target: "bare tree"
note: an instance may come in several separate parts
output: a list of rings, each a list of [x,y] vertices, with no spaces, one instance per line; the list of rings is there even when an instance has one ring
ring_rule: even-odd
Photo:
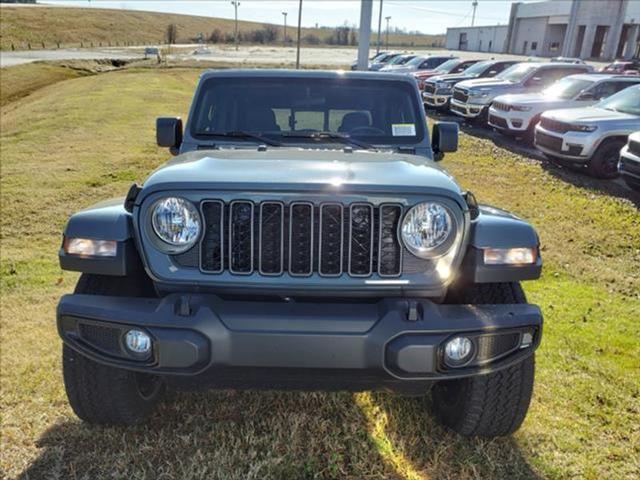
[[[172,23],[167,26],[166,35],[166,40],[168,44],[174,44],[176,43],[177,35],[177,27],[175,23]]]

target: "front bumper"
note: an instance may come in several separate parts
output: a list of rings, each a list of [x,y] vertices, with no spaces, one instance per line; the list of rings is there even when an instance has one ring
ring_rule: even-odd
[[[422,92],[423,103],[431,107],[438,108],[445,108],[448,104],[451,98],[451,95],[444,95],[434,94],[427,92]]]
[[[95,361],[115,367],[164,375],[187,376],[231,368],[260,369],[264,368],[304,370],[317,373],[354,371],[380,379],[407,381],[416,380],[428,381],[462,377],[491,372],[514,364],[531,355],[539,343],[542,330],[542,316],[538,306],[525,304],[505,305],[439,305],[424,299],[384,299],[371,303],[289,302],[224,300],[214,295],[194,294],[171,294],[161,299],[114,297],[75,294],[63,296],[58,306],[57,319],[59,334],[67,345]],[[443,343],[454,335],[463,334],[475,338],[477,358],[466,366],[456,368],[446,367],[443,361]],[[127,354],[122,338],[131,327],[148,332],[153,340],[153,353],[144,360]],[[521,345],[528,332],[533,340],[526,348]]]
[[[464,103],[452,97],[450,104],[450,110],[455,114],[461,116],[465,118],[477,118],[483,115],[483,114],[488,108],[488,104]]]
[[[531,116],[530,112],[507,112],[490,107],[489,111],[488,120],[489,125],[501,131],[514,134],[526,132],[528,130],[531,120]]]
[[[584,163],[591,157],[597,146],[599,138],[598,132],[573,132],[559,133],[548,130],[538,124],[535,129],[535,146],[543,153],[578,163]]]
[[[624,147],[623,147],[620,153],[619,172],[623,177],[627,177],[631,179],[636,182],[640,182],[640,156],[636,155],[630,151],[628,144]]]

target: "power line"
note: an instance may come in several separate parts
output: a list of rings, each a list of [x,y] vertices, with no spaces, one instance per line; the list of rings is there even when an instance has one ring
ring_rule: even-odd
[[[458,13],[454,13],[442,11],[434,10],[426,8],[413,5],[409,5],[405,3],[401,3],[393,1],[388,1],[388,3],[405,8],[409,8],[413,9],[427,12],[437,14],[448,16],[461,17],[465,18],[469,15],[468,13],[463,15]],[[490,20],[497,21],[505,21],[505,17],[492,17],[476,16],[476,19]]]

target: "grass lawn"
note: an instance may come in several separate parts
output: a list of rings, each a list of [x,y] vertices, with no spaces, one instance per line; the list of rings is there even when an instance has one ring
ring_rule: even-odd
[[[55,327],[55,306],[60,295],[72,291],[77,275],[59,270],[57,259],[63,225],[70,214],[97,201],[124,194],[132,181],[140,182],[168,156],[154,145],[156,116],[186,113],[199,72],[194,69],[146,70],[134,69],[72,79],[49,85],[3,107],[0,120],[1,164],[1,378],[2,438],[0,468],[2,478],[212,478],[396,478],[400,479],[541,478],[637,479],[640,472],[640,215],[633,203],[563,181],[555,171],[496,147],[488,141],[462,136],[460,152],[447,156],[443,164],[482,201],[508,209],[533,222],[540,234],[546,266],[543,280],[524,285],[531,301],[542,306],[546,320],[543,341],[537,356],[537,377],[533,403],[523,427],[514,437],[488,441],[462,439],[438,427],[428,413],[425,401],[382,394],[314,394],[239,392],[177,393],[157,411],[148,425],[129,429],[86,427],[72,414],[62,386],[59,339]]]

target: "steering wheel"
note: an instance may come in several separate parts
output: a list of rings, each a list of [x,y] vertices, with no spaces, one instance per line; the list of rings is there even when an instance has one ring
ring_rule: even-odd
[[[349,135],[361,135],[368,136],[366,135],[377,136],[384,136],[385,132],[379,128],[368,126],[360,126],[362,127],[357,127],[349,131]]]

